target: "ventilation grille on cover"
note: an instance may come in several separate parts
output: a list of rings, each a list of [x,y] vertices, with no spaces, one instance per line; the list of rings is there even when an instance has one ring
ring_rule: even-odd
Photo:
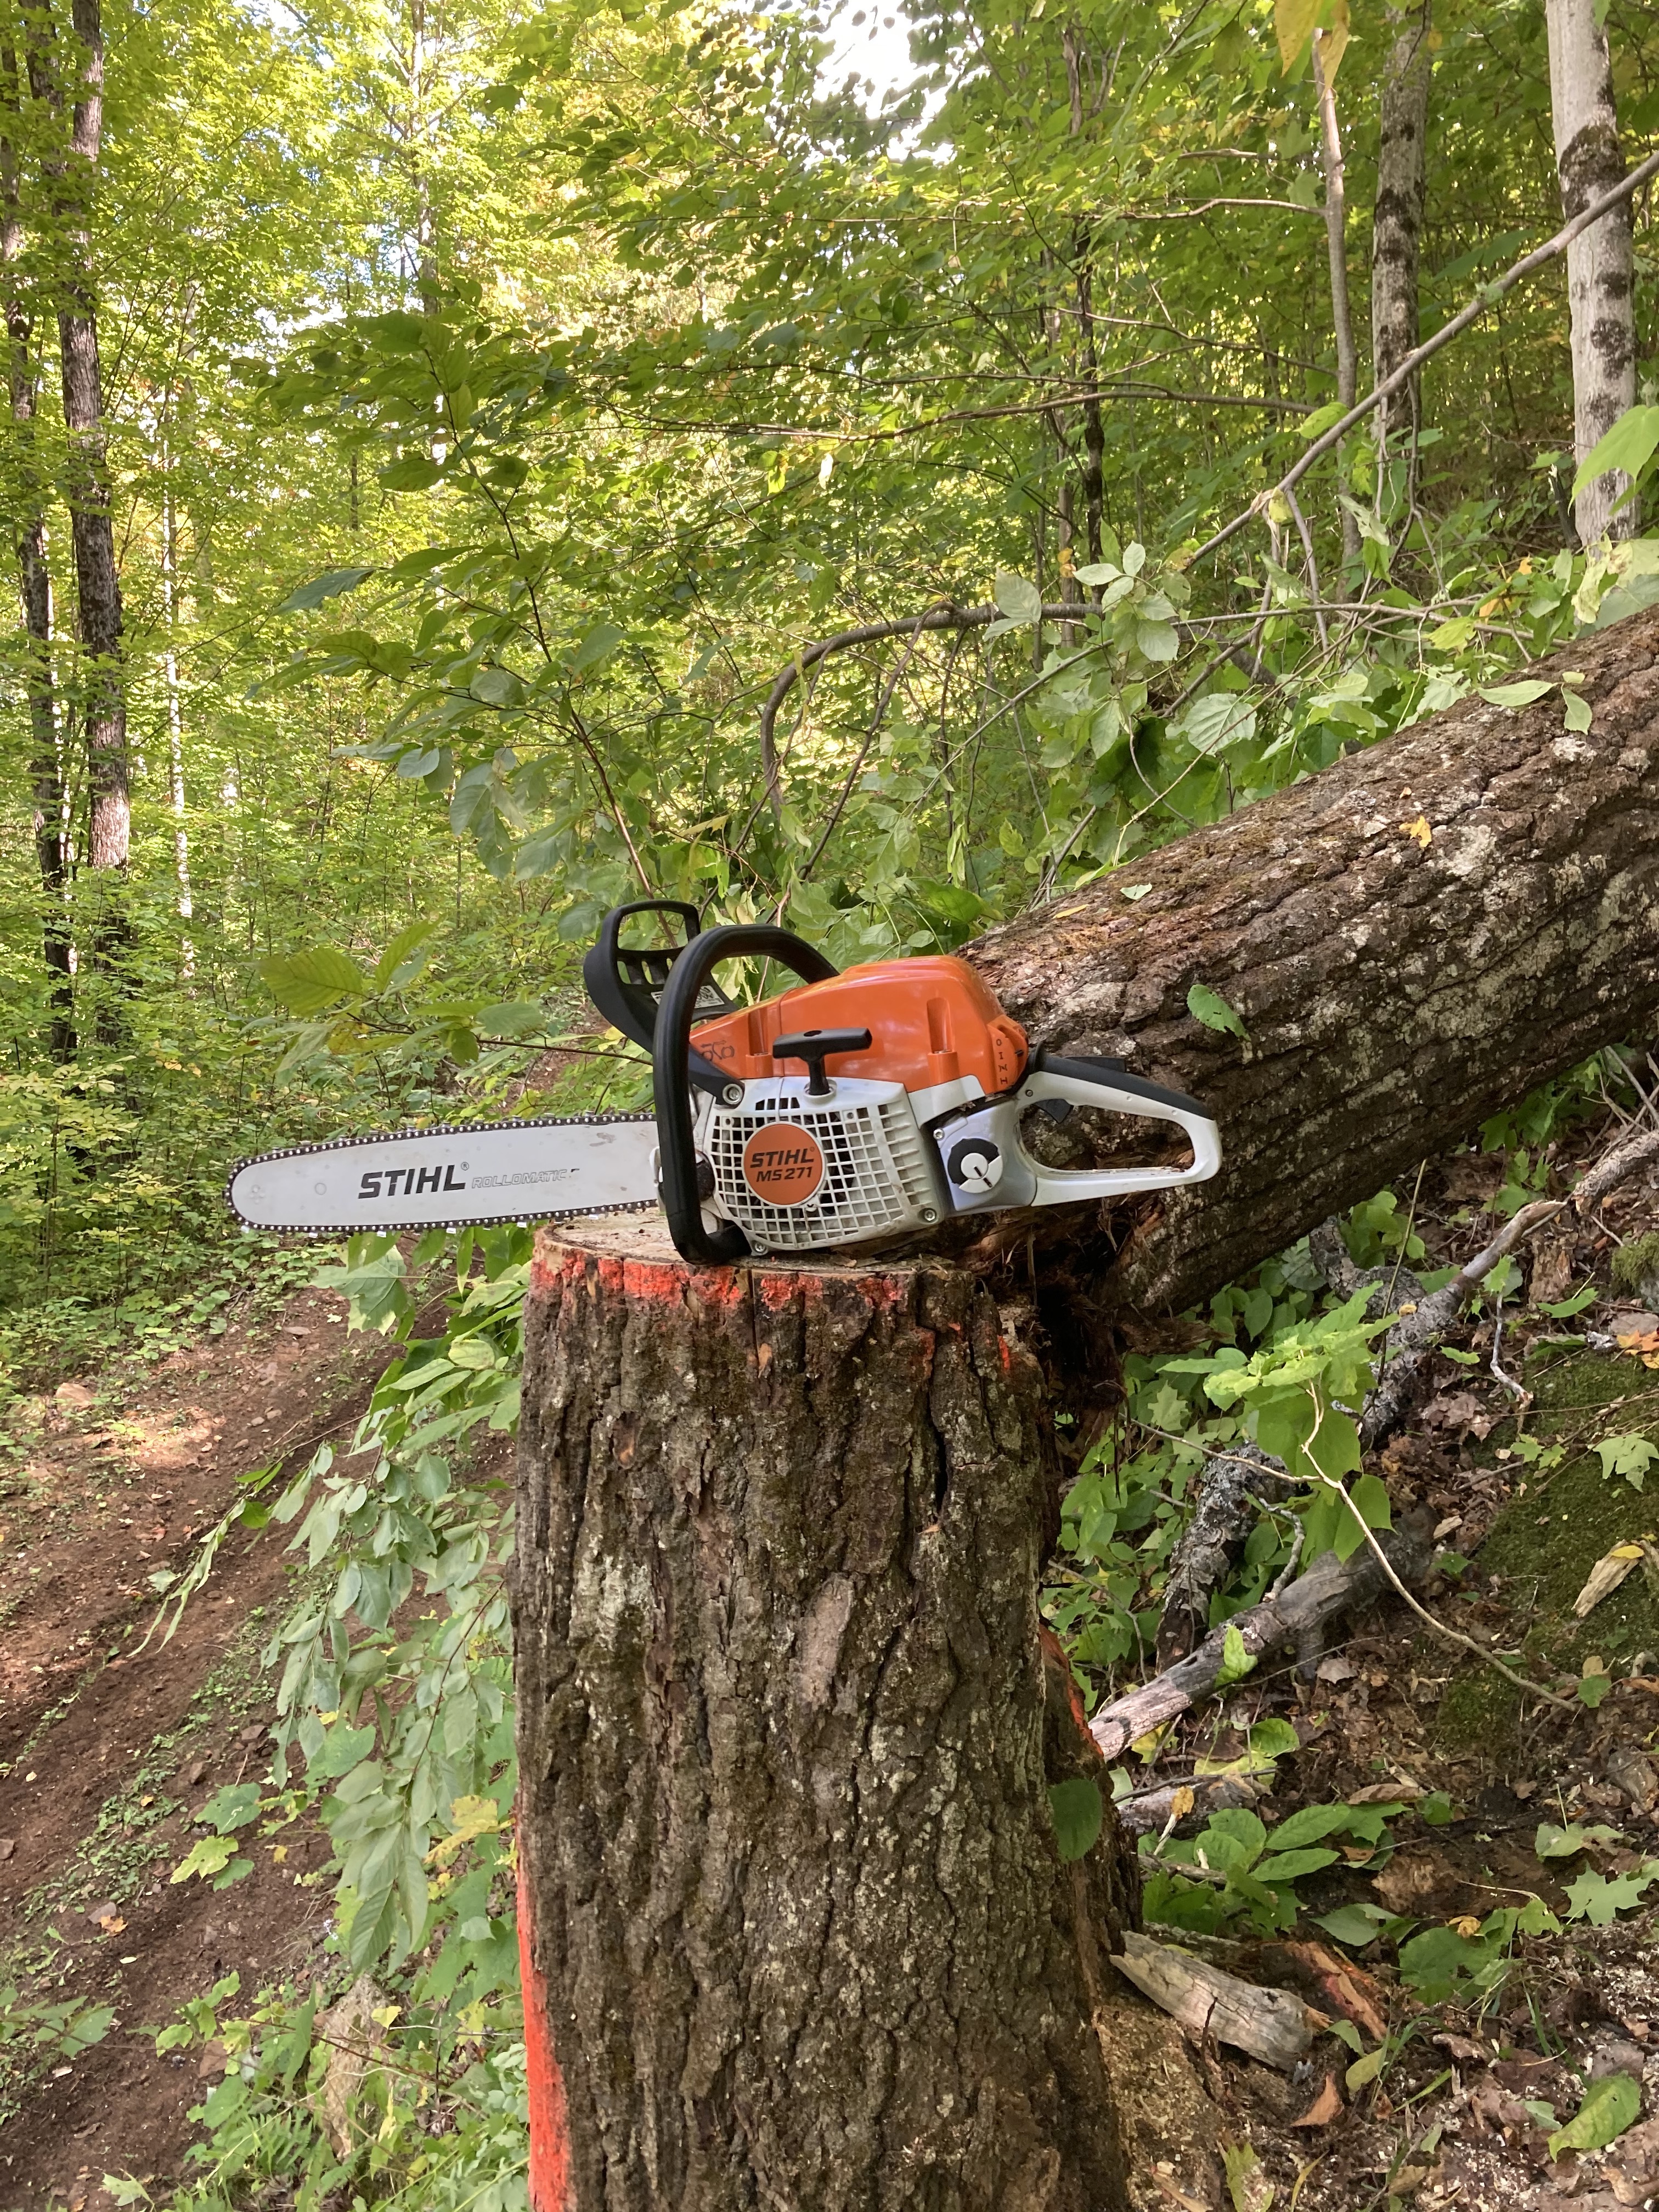
[[[720,1206],[757,1244],[778,1250],[809,1249],[901,1229],[921,1219],[937,1202],[920,1133],[905,1097],[878,1105],[817,1105],[800,1093],[779,1092],[733,1112],[716,1109],[708,1135]],[[788,1207],[769,1205],[757,1196],[742,1174],[744,1148],[756,1133],[782,1120],[807,1129],[824,1153],[825,1174],[816,1194],[804,1204]]]

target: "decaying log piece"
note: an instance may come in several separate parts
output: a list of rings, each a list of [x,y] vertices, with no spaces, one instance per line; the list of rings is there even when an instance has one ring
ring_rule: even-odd
[[[1659,999],[1659,608],[1582,638],[1537,668],[1546,678],[1580,670],[1595,724],[1584,736],[1564,730],[1559,690],[1517,712],[1473,698],[1133,863],[1144,895],[1126,901],[1116,872],[990,933],[965,951],[1037,1042],[1120,1055],[1130,1068],[1206,1098],[1220,1123],[1225,1163],[1218,1180],[1114,1218],[1055,1208],[1033,1223],[993,1227],[984,1253],[1035,1245],[1039,1288],[1046,1249],[1097,1298],[1156,1310],[1185,1307],[1467,1134],[1481,1119],[1604,1045],[1641,1030]],[[1195,981],[1219,993],[1242,1017],[1244,1039],[1204,1028],[1186,1007]]]
[[[1304,2002],[1292,1993],[1254,1985],[1176,1947],[1132,1932],[1112,1962],[1121,1974],[1175,2019],[1195,2042],[1210,2036],[1284,2072],[1292,2069],[1313,2041],[1313,2029]]]
[[[936,2204],[959,2212],[1119,2212],[1124,2167],[1097,2026],[1112,1978],[1104,1961],[1135,1907],[1135,1863],[1109,1808],[1099,1841],[1080,1861],[1060,1862],[1049,1804],[1046,1736],[1066,1777],[1100,1768],[1059,1670],[1045,1668],[1036,1588],[1059,1492],[1051,1419],[1038,1364],[1006,1335],[984,1282],[939,1262],[689,1268],[651,1221],[569,1224],[539,1237],[527,1310],[514,1593],[524,1906],[542,2117],[532,2194],[543,2212],[717,2212],[749,2204],[866,2212]]]
[[[1115,1759],[1140,1737],[1178,1716],[1213,1689],[1223,1671],[1227,1632],[1237,1630],[1246,1653],[1257,1659],[1273,1650],[1311,1644],[1331,1618],[1373,1599],[1387,1584],[1382,1569],[1370,1548],[1364,1546],[1344,1562],[1329,1552],[1316,1559],[1305,1575],[1274,1596],[1242,1612],[1212,1631],[1187,1659],[1096,1711],[1090,1729],[1104,1758]],[[1432,1551],[1427,1528],[1413,1516],[1380,1540],[1394,1571],[1409,1586],[1425,1573]]]

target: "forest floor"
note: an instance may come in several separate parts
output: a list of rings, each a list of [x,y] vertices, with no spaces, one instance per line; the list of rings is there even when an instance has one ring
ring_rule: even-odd
[[[275,1465],[296,1472],[319,1442],[349,1432],[392,1348],[380,1337],[348,1334],[343,1298],[307,1290],[274,1312],[149,1364],[122,1363],[9,1407],[0,1456],[0,1996],[114,2008],[103,2039],[68,2057],[21,2038],[0,2041],[0,2212],[107,2204],[102,2175],[180,2173],[202,2094],[196,2053],[155,2055],[154,2032],[222,1976],[237,1973],[247,1995],[317,1948],[331,1904],[325,1837],[302,1823],[257,1855],[253,1875],[219,1894],[204,1880],[169,1880],[190,1848],[192,1816],[218,1787],[266,1771],[274,1683],[257,1663],[298,1573],[280,1531],[234,1530],[169,1642],[150,1635],[159,1601],[150,1576],[185,1571],[251,1472]]]
[[[1301,1747],[1260,1776],[1254,1813],[1267,1829],[1310,1807],[1391,1806],[1379,1848],[1340,1836],[1336,1862],[1297,1879],[1297,1924],[1264,1939],[1238,1917],[1202,1933],[1206,1914],[1147,1931],[1261,1987],[1291,1990],[1345,2027],[1351,2048],[1322,2032],[1289,2074],[1211,2041],[1194,2054],[1202,2084],[1139,2144],[1138,2206],[1237,2212],[1621,2212],[1659,2203],[1659,1917],[1647,1905],[1659,1862],[1659,1552],[1640,1552],[1659,1520],[1638,1438],[1659,1442],[1659,1316],[1609,1281],[1612,1255],[1659,1227],[1659,1200],[1651,1180],[1620,1194],[1581,1236],[1530,1256],[1533,1299],[1561,1301],[1569,1282],[1595,1281],[1597,1303],[1563,1322],[1511,1294],[1498,1364],[1525,1380],[1522,1409],[1493,1372],[1491,1321],[1460,1330],[1418,1413],[1382,1460],[1396,1521],[1413,1509],[1469,1564],[1431,1587],[1428,1610],[1556,1692],[1567,1709],[1538,1704],[1389,1600],[1318,1654],[1267,1663],[1158,1743],[1150,1775],[1243,1757],[1250,1729],[1271,1716],[1290,1722]],[[1624,2133],[1582,2152],[1550,2138],[1609,2074],[1626,2075]],[[1416,1924],[1447,1953],[1439,1984],[1394,1962]],[[1490,1918],[1535,1898],[1560,1922],[1534,1936]],[[1355,1942],[1354,1905],[1396,1918],[1392,1944]],[[1623,1547],[1622,1582],[1586,1607],[1592,1570]],[[1468,1192],[1436,1191],[1432,1173],[1423,1199],[1448,1216]],[[1439,1240],[1473,1248],[1491,1228]],[[1190,1838],[1206,1825],[1199,1814],[1175,1832]],[[1462,1154],[1459,1170],[1498,1165]]]
[[[1396,1516],[1414,1509],[1469,1563],[1430,1587],[1435,1617],[1494,1643],[1567,1698],[1569,1710],[1526,1705],[1510,1685],[1390,1602],[1312,1658],[1265,1664],[1161,1740],[1156,1764],[1170,1773],[1242,1756],[1263,1718],[1288,1720],[1300,1747],[1257,1778],[1255,1813],[1267,1829],[1306,1806],[1389,1806],[1383,1837],[1297,1879],[1297,1925],[1262,1938],[1240,1921],[1151,1933],[1350,2025],[1348,2048],[1323,2032],[1289,2074],[1206,2040],[1177,2067],[1191,2094],[1139,2118],[1135,2198],[1158,2212],[1616,2211],[1659,2202],[1659,1956],[1644,1869],[1659,1882],[1659,1558],[1644,1559],[1581,1620],[1572,1607],[1596,1562],[1659,1524],[1644,1470],[1606,1476],[1598,1443],[1659,1432],[1659,1320],[1612,1291],[1608,1261],[1620,1245],[1659,1226],[1659,1200],[1646,1185],[1609,1200],[1593,1231],[1529,1255],[1534,1302],[1593,1278],[1599,1302],[1567,1320],[1510,1327],[1500,1360],[1531,1394],[1522,1415],[1492,1369],[1490,1322],[1466,1328],[1385,1467]],[[0,2212],[101,2212],[105,2173],[180,2179],[216,2055],[155,2054],[155,2032],[224,1976],[239,1975],[242,1996],[320,1960],[331,1905],[325,1838],[297,1820],[231,1890],[170,1879],[214,1790],[264,1770],[273,1685],[258,1660],[300,1574],[280,1531],[234,1531],[169,1642],[154,1634],[156,1574],[183,1570],[255,1469],[300,1467],[318,1442],[350,1430],[392,1347],[346,1329],[343,1300],[311,1290],[155,1362],[120,1364],[11,1406],[0,1451],[0,1996],[113,2008],[102,2039],[68,2055],[0,2036]],[[1358,1904],[1462,1941],[1449,1995],[1412,1988],[1384,1942],[1367,1948],[1322,1924]],[[1613,2144],[1583,2154],[1549,2142],[1598,2077],[1620,2071],[1638,2085],[1637,2117]],[[1536,1897],[1561,1919],[1559,1931],[1489,1933],[1492,1913]],[[1430,1180],[1424,1207],[1480,1234],[1480,1196]],[[1146,2072],[1179,2031],[1127,1992]],[[1576,1694],[1587,1673],[1607,1677],[1594,1705]],[[1568,1833],[1540,1857],[1545,1824]]]

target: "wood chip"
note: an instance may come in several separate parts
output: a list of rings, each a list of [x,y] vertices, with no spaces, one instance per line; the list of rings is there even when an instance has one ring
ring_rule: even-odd
[[[1617,1545],[1595,1564],[1573,1606],[1574,1615],[1582,1620],[1624,1582],[1641,1562],[1644,1555],[1642,1544],[1633,1541]]]
[[[1113,1955],[1113,1965],[1145,1995],[1174,2017],[1195,2041],[1208,2035],[1287,2073],[1310,2045],[1313,2033],[1303,2002],[1287,1991],[1264,1989],[1235,1977],[1186,1952],[1134,1932],[1126,1933],[1124,1953]]]
[[[1325,2127],[1341,2116],[1345,2109],[1334,2074],[1328,2074],[1323,2086],[1306,2112],[1291,2124],[1297,2129]]]

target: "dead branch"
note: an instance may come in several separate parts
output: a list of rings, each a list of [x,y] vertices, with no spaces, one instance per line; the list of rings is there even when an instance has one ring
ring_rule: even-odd
[[[1345,1562],[1331,1552],[1320,1556],[1301,1579],[1212,1631],[1190,1656],[1100,1710],[1091,1721],[1091,1732],[1106,1759],[1117,1759],[1131,1744],[1182,1714],[1215,1688],[1224,1671],[1227,1634],[1236,1630],[1247,1655],[1255,1660],[1285,1647],[1316,1646],[1324,1624],[1339,1613],[1367,1602],[1385,1584],[1384,1572],[1369,1547],[1363,1547]],[[1419,1581],[1427,1571],[1433,1548],[1425,1522],[1413,1516],[1382,1540],[1381,1554],[1407,1581]]]
[[[1134,1932],[1127,1932],[1122,1953],[1112,1954],[1112,1964],[1145,1995],[1175,2018],[1195,2042],[1211,2036],[1281,2070],[1290,2072],[1310,2045],[1314,2033],[1305,2005],[1291,1992],[1266,1989],[1244,1981],[1185,1951]]]

